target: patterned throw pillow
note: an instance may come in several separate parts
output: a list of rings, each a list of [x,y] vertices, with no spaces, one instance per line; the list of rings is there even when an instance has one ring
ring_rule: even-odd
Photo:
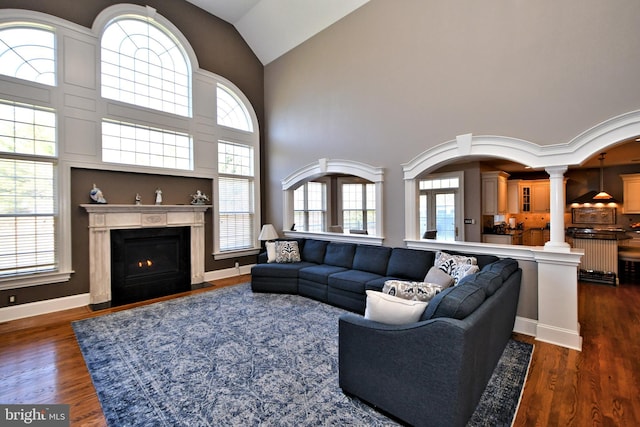
[[[438,293],[445,288],[435,283],[416,282],[396,280],[387,280],[382,289],[383,293],[398,297],[406,300],[421,301],[428,302]]]
[[[276,241],[275,244],[276,255],[275,262],[278,263],[285,263],[300,262],[301,260],[300,254],[297,241]]]
[[[454,285],[458,283],[458,280],[467,275],[479,271],[477,265],[477,259],[474,257],[470,257],[459,255],[454,255],[446,253],[447,252],[437,251],[435,259],[434,266],[448,274],[454,278]],[[475,270],[470,266],[476,266]]]

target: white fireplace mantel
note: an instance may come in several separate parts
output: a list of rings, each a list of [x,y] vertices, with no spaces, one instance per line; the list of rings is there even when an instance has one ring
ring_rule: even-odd
[[[178,227],[189,226],[191,231],[191,285],[204,283],[205,236],[204,231],[204,212],[210,207],[206,205],[126,205],[104,204],[80,204],[89,213],[89,252],[90,274],[90,303],[94,305],[107,303],[111,301],[111,253],[110,230],[119,229]]]

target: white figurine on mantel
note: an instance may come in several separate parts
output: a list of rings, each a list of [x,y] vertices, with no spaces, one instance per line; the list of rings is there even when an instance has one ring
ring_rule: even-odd
[[[194,205],[202,205],[209,201],[209,198],[199,190],[198,191],[197,189],[196,194],[192,194],[192,199],[191,204]]]
[[[103,195],[102,191],[97,187],[95,183],[94,183],[92,188],[90,191],[90,197],[94,203],[106,204],[107,202]]]
[[[155,204],[158,205],[162,204],[162,190],[159,188],[155,190],[156,195]]]
[[[135,204],[137,205],[141,205],[141,197],[139,193],[136,193],[135,200]]]

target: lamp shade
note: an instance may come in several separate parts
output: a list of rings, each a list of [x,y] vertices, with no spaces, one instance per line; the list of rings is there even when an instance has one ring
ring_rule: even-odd
[[[262,241],[269,240],[274,240],[278,238],[279,237],[273,225],[271,224],[264,224],[262,227],[260,234],[258,238],[258,239]]]

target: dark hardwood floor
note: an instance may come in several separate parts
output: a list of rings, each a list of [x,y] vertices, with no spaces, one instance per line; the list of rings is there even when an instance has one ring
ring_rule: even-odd
[[[534,353],[515,426],[640,426],[640,284],[624,283],[617,287],[586,283],[579,283],[579,319],[584,340],[582,353],[537,341],[530,337],[516,334],[514,338],[535,344]],[[74,320],[100,315],[174,297],[176,296],[94,312],[85,307],[0,324],[0,403],[65,403],[71,405],[72,426],[106,426],[104,416],[70,324]],[[214,286],[186,293],[209,292],[221,287],[250,281],[249,275],[213,282]]]

